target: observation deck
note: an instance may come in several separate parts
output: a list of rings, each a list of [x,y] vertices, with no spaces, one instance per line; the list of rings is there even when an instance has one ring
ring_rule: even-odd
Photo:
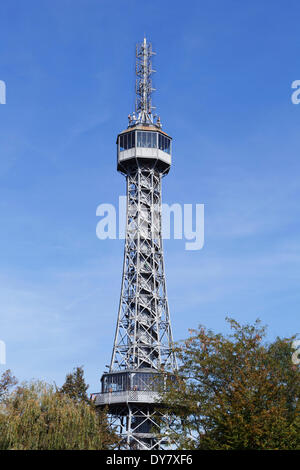
[[[91,395],[91,398],[94,402],[96,406],[101,406],[133,403],[150,403],[152,404],[161,402],[161,393],[165,388],[167,378],[175,381],[175,377],[173,374],[157,372],[157,370],[141,369],[131,370],[107,373],[103,374],[101,381],[102,385],[101,389],[101,393],[95,393]]]
[[[118,404],[131,403],[158,403],[160,395],[157,391],[151,391],[143,390],[141,391],[130,390],[126,391],[114,392],[99,393],[95,393],[90,396],[96,406],[101,406]]]
[[[136,125],[130,127],[118,135],[117,142],[118,171],[126,174],[131,167],[138,166],[138,161],[146,163],[148,162],[152,164],[154,163],[158,170],[164,173],[168,173],[171,165],[172,143],[172,138],[158,127],[154,125]]]

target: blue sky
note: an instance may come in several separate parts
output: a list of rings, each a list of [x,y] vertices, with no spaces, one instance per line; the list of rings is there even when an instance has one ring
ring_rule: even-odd
[[[123,241],[96,239],[96,208],[101,203],[117,203],[119,195],[125,194],[125,180],[116,170],[115,135],[127,126],[127,114],[133,111],[135,45],[146,33],[156,51],[154,84],[157,89],[153,98],[165,129],[173,138],[173,168],[163,183],[163,198],[166,203],[205,203],[205,246],[200,252],[184,251],[184,240],[165,241],[167,283],[174,337],[178,340],[187,336],[188,329],[201,323],[217,331],[227,332],[226,314],[242,322],[252,322],[258,317],[269,326],[269,338],[299,333],[300,269],[300,162],[300,107],[291,103],[291,83],[300,78],[299,2],[269,1],[173,1],[69,0],[3,0],[1,4],[0,31],[0,77],[7,85],[7,104],[0,107],[0,337],[7,345],[7,367],[11,368],[20,380],[38,378],[61,384],[67,372],[77,365],[84,365],[91,391],[98,391],[100,375],[110,358],[117,315],[122,269]]]

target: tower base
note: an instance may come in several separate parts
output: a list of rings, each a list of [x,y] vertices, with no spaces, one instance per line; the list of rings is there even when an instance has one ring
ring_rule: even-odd
[[[165,437],[160,436],[160,428],[162,420],[166,420],[167,418],[163,411],[146,404],[124,403],[122,404],[109,406],[108,413],[109,421],[112,429],[114,429],[120,437],[120,445],[119,449],[124,450],[163,450],[168,446],[168,442]]]

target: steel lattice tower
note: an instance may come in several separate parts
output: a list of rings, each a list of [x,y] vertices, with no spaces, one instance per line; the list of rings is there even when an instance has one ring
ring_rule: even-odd
[[[158,426],[156,419],[157,414],[163,415],[163,403],[157,403],[158,393],[165,376],[162,370],[172,374],[177,367],[174,352],[165,279],[161,219],[161,185],[163,176],[168,173],[171,165],[171,137],[162,131],[160,119],[152,114],[151,95],[153,91],[151,77],[153,71],[151,60],[153,54],[151,45],[145,40],[136,46],[136,98],[135,113],[129,116],[129,124],[127,129],[119,134],[117,140],[118,170],[126,176],[127,195],[126,233],[121,293],[118,317],[113,350],[109,371],[101,376],[102,392],[93,396],[98,407],[108,406],[112,424],[117,426],[124,443],[123,447],[130,449],[159,449],[163,444],[154,431]]]

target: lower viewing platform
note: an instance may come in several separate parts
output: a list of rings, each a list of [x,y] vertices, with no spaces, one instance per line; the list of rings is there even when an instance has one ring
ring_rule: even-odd
[[[126,391],[122,391],[99,393],[95,393],[91,395],[91,398],[94,402],[96,406],[115,404],[130,403],[155,403],[159,402],[159,394],[157,391],[139,390],[141,391],[133,390],[128,390]]]
[[[162,391],[166,389],[166,379],[175,380],[175,375],[168,373],[162,373],[152,369],[134,369],[136,370],[115,371],[103,374],[101,381],[101,393],[92,393],[91,398],[96,406],[114,405],[131,403],[142,404],[148,404],[161,403],[160,397]]]

